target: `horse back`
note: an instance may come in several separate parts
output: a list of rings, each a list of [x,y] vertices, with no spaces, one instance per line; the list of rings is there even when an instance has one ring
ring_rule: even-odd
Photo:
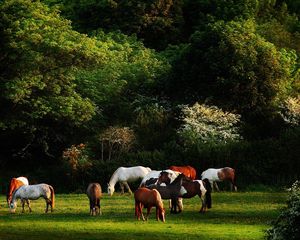
[[[100,198],[102,196],[102,192],[101,185],[98,183],[90,183],[87,189],[87,194],[89,198]]]
[[[184,174],[186,176],[192,179],[193,180],[197,179],[196,178],[196,170],[192,167],[188,165],[189,166],[170,166],[169,169],[175,171],[177,171]]]
[[[229,167],[225,167],[221,170],[222,174],[223,180],[227,179],[232,180],[235,178],[235,169]]]

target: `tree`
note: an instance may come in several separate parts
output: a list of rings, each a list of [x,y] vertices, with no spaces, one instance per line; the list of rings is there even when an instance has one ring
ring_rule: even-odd
[[[190,46],[186,48],[180,59],[175,62],[170,79],[170,83],[166,85],[167,90],[175,97],[189,103],[199,100],[205,100],[213,103],[226,109],[235,110],[242,114],[246,117],[252,114],[261,113],[265,111],[274,111],[274,107],[278,105],[280,99],[284,99],[289,95],[290,87],[295,82],[297,77],[296,64],[297,56],[294,51],[281,50],[277,50],[274,45],[266,41],[255,32],[255,24],[252,20],[239,22],[233,21],[226,23],[222,21],[208,25],[206,30],[201,32],[197,32],[192,36]]]
[[[38,143],[47,153],[49,146],[46,139],[58,137],[54,129],[60,125],[69,126],[77,126],[91,119],[95,112],[95,105],[88,99],[83,97],[75,91],[74,77],[77,70],[84,68],[92,68],[105,62],[105,49],[97,45],[97,41],[72,30],[70,22],[60,17],[57,11],[49,8],[38,1],[24,0],[6,0],[0,4],[0,83],[1,87],[0,100],[1,115],[0,126],[2,132],[16,131],[23,140],[25,146],[24,150],[34,142],[42,142],[43,144]]]
[[[108,31],[113,31],[120,30],[125,34],[129,35],[136,34],[138,38],[143,40],[144,44],[148,47],[158,49],[162,49],[166,47],[168,43],[177,43],[180,39],[180,34],[183,23],[182,12],[181,12],[183,1],[181,0],[156,0],[152,1],[144,0],[120,0],[106,1],[88,0],[84,1],[80,0],[62,0],[62,14],[72,21],[75,28],[77,31],[88,33],[94,30],[101,29]],[[54,1],[45,1],[52,5]]]
[[[108,128],[103,132],[102,132],[100,136],[101,146],[102,162],[104,159],[104,151],[105,145],[107,146],[108,156],[108,161],[110,161],[113,155],[113,151],[119,153],[119,155],[123,152],[127,152],[132,146],[134,142],[135,138],[135,136],[134,131],[127,127],[112,127],[112,126]],[[114,156],[117,157],[119,156]]]

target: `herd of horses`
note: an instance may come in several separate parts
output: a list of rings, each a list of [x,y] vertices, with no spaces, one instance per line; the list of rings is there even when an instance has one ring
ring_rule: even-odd
[[[124,193],[125,187],[131,195],[132,193],[128,183],[142,179],[138,189],[134,192],[135,206],[135,215],[138,220],[143,219],[143,220],[148,219],[152,207],[156,207],[156,220],[165,221],[165,210],[162,199],[169,199],[171,213],[180,213],[183,209],[182,198],[191,198],[198,195],[201,201],[201,205],[200,212],[204,213],[208,209],[212,207],[211,193],[214,187],[219,191],[217,182],[226,181],[230,181],[231,189],[238,190],[235,181],[235,169],[228,167],[216,169],[210,168],[201,173],[201,179],[197,179],[197,172],[192,166],[170,166],[168,169],[159,171],[149,169],[151,168],[140,166],[133,167],[120,167],[113,173],[108,184],[108,195],[112,196],[115,190],[115,186],[118,182],[121,188],[121,192]],[[31,213],[30,200],[35,200],[41,197],[45,199],[46,203],[46,207],[45,212],[47,213],[50,207],[51,213],[54,209],[55,197],[53,186],[46,184],[41,184],[29,185],[28,179],[24,177],[11,178],[9,189],[7,195],[7,202],[11,212],[15,212],[17,207],[17,200],[20,199],[22,204],[22,213],[26,202]],[[102,196],[102,189],[100,183],[89,183],[86,193],[89,199],[90,209],[90,215],[97,215],[101,214],[100,200]],[[143,214],[143,208],[147,208],[147,214],[145,218]]]

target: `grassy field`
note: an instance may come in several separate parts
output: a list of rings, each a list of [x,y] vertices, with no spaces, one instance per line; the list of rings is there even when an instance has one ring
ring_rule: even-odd
[[[174,215],[167,212],[165,223],[155,221],[155,209],[153,209],[148,222],[138,221],[134,219],[134,203],[133,196],[126,195],[122,196],[118,195],[111,197],[104,195],[102,202],[102,216],[93,217],[89,216],[89,208],[87,196],[83,194],[56,194],[56,210],[52,213],[44,214],[45,201],[41,199],[32,202],[33,213],[26,212],[22,215],[20,205],[14,215],[9,212],[4,195],[0,196],[0,240],[21,239],[39,240],[48,239],[129,239],[244,239],[263,239],[265,230],[269,227],[270,221],[278,216],[278,209],[284,206],[286,197],[284,193],[263,192],[226,193],[213,193],[213,208],[205,214],[199,214],[200,202],[198,197],[184,200],[184,212]],[[166,208],[169,202],[164,201]]]

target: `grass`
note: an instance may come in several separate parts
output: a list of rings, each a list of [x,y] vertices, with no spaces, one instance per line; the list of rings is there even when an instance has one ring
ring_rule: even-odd
[[[199,214],[200,202],[198,196],[191,199],[184,199],[184,209],[182,213],[174,215],[167,212],[165,223],[155,221],[155,210],[153,208],[148,222],[138,221],[134,219],[134,203],[133,196],[125,195],[115,195],[110,197],[105,194],[102,200],[102,216],[93,217],[89,216],[89,208],[87,196],[83,194],[57,194],[55,212],[44,214],[45,202],[41,199],[32,202],[33,213],[26,212],[22,215],[20,205],[14,215],[9,212],[4,196],[0,195],[0,240],[31,239],[31,240],[58,239],[139,239],[241,239],[263,239],[265,230],[269,227],[269,223],[278,215],[278,209],[284,206],[286,195],[279,192],[256,192],[224,193],[213,193],[213,208],[205,214]],[[163,205],[167,208],[169,202],[165,201]]]

